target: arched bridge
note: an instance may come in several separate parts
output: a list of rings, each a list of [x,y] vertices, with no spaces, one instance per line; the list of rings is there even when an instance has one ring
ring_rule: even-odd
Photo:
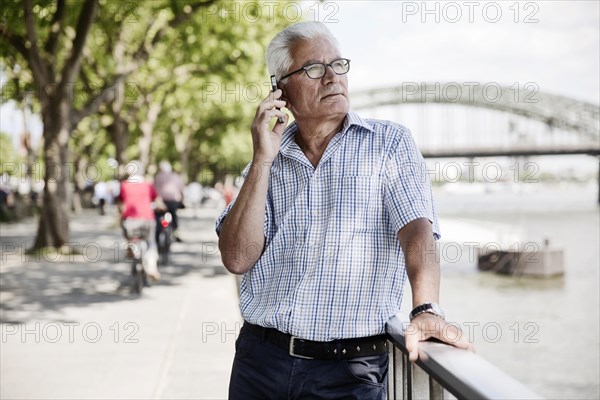
[[[352,110],[363,110],[363,114],[382,117],[381,113],[399,113],[400,109],[413,108],[402,115],[389,118],[404,123],[411,118],[421,122],[415,131],[414,124],[408,125],[413,131],[425,157],[461,157],[566,154],[579,154],[600,155],[599,106],[570,98],[541,92],[536,83],[516,84],[509,86],[502,86],[496,83],[462,82],[439,83],[409,82],[394,87],[365,90],[351,93]],[[480,109],[475,114],[472,107]]]

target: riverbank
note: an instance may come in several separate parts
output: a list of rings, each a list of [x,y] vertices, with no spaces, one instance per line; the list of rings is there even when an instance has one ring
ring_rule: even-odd
[[[598,271],[600,264],[600,220],[596,188],[574,185],[539,185],[508,192],[496,191],[463,193],[436,191],[436,203],[440,212],[442,268],[442,288],[441,299],[450,320],[457,322],[472,339],[481,355],[547,398],[552,399],[590,399],[600,397],[600,296],[600,279]],[[492,242],[502,242],[522,247],[530,243],[541,245],[543,240],[548,240],[550,247],[564,250],[565,276],[546,278],[513,277],[478,271],[471,249]]]

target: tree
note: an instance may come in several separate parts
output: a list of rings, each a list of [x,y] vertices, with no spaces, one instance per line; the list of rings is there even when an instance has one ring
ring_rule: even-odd
[[[132,157],[142,158],[148,164],[165,157],[184,169],[191,180],[206,171],[218,178],[229,172],[238,172],[250,155],[251,145],[248,129],[257,103],[268,91],[268,79],[264,62],[264,50],[268,40],[275,32],[288,23],[277,10],[289,4],[279,2],[265,6],[259,1],[234,2],[162,0],[147,2],[125,2],[109,0],[54,1],[11,0],[3,2],[0,30],[0,56],[11,76],[19,82],[2,88],[4,96],[23,102],[28,93],[36,94],[28,106],[41,113],[43,122],[45,177],[44,200],[34,247],[60,247],[69,241],[68,212],[72,202],[72,183],[78,179],[81,185],[81,169],[94,158],[114,158],[122,164]],[[72,145],[78,154],[69,154]]]
[[[14,64],[26,66],[31,78],[29,84],[35,88],[42,117],[44,145],[43,156],[45,167],[43,203],[34,248],[50,246],[60,248],[69,241],[69,223],[68,212],[71,201],[71,185],[72,173],[69,162],[69,140],[74,129],[82,119],[96,112],[103,106],[111,103],[115,117],[113,131],[117,142],[121,137],[123,126],[118,116],[120,103],[112,101],[124,86],[126,79],[146,62],[154,48],[168,29],[185,21],[198,9],[209,5],[213,1],[189,3],[170,1],[155,1],[147,3],[113,2],[86,0],[79,2],[55,1],[38,1],[34,6],[31,0],[3,2],[3,18],[0,27],[0,49],[5,58]],[[93,62],[105,62],[107,74],[99,87],[90,87],[90,81],[80,77],[84,52],[94,22],[106,29],[109,34],[117,33],[117,41],[111,41],[113,58],[106,57]],[[164,10],[163,18],[152,19],[144,26],[140,20],[135,29],[125,29],[124,25],[128,18],[136,18],[138,12],[159,13]],[[142,32],[141,39],[131,53],[126,52],[129,37],[128,31]],[[83,90],[86,96],[77,96],[77,90]],[[98,46],[97,42],[88,46]],[[115,59],[115,55],[124,57]]]
[[[282,9],[290,4],[281,2],[266,4],[257,1],[229,2],[217,3],[195,15],[184,28],[167,32],[168,37],[153,54],[161,63],[148,63],[134,76],[140,84],[141,92],[148,94],[148,102],[136,115],[141,129],[134,133],[140,140],[140,158],[145,159],[146,144],[151,143],[149,161],[167,158],[188,175],[189,180],[201,179],[205,183],[213,183],[226,175],[239,173],[250,158],[252,150],[249,129],[257,105],[270,91],[269,81],[265,63],[265,50],[269,40],[290,21],[285,18]],[[159,85],[150,89],[150,82]]]

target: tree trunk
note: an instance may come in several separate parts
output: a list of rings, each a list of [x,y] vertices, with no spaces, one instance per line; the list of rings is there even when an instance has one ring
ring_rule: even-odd
[[[126,152],[129,139],[128,124],[121,114],[122,106],[123,104],[115,101],[110,105],[111,113],[113,120],[112,124],[107,127],[115,146],[115,158],[119,167],[119,179],[122,178],[123,169],[129,160]]]
[[[44,158],[46,171],[44,179],[44,192],[36,240],[33,249],[48,247],[60,248],[69,242],[69,207],[71,203],[70,193],[71,189],[70,185],[71,173],[68,162],[68,144],[71,128],[69,118],[69,106],[65,100],[57,104],[50,99],[43,105],[42,116],[43,120]]]
[[[174,140],[176,149],[180,155],[181,167],[187,182],[187,173],[189,166],[189,150],[190,152],[189,144],[191,133],[187,127],[182,130],[178,129],[174,129],[173,132]]]
[[[147,169],[150,161],[150,152],[152,139],[155,125],[162,108],[162,102],[153,102],[152,97],[149,95],[145,97],[145,101],[148,106],[148,112],[145,120],[141,122],[140,127],[142,134],[139,140],[138,145],[140,152],[140,160]]]
[[[76,214],[80,214],[84,206],[84,192],[87,184],[84,169],[86,165],[86,159],[78,155],[74,160],[73,165],[75,169],[74,174],[74,189],[72,195],[72,211]]]
[[[183,174],[186,183],[191,182],[189,179],[189,161],[190,149],[188,145],[180,154],[181,170]]]
[[[115,121],[108,128],[114,143],[115,147],[115,158],[119,165],[123,165],[127,163],[127,157],[126,152],[128,140],[128,133],[126,127],[125,121],[119,118],[115,118]]]

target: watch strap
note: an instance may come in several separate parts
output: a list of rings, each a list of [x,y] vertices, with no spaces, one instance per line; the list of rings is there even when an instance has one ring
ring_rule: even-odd
[[[418,315],[425,313],[429,313],[439,317],[445,320],[445,316],[441,308],[438,304],[434,303],[425,303],[416,307],[410,312],[409,317],[411,321]]]

